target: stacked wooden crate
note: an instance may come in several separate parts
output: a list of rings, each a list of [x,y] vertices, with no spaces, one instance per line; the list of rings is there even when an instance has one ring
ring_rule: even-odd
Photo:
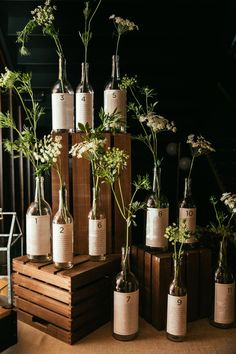
[[[109,320],[112,301],[111,294],[111,283],[114,276],[120,269],[120,255],[113,254],[108,256],[107,260],[102,262],[94,262],[90,261],[88,256],[79,255],[74,258],[75,266],[69,270],[56,270],[52,263],[31,263],[26,256],[18,257],[13,260],[14,305],[17,308],[18,318],[36,328],[69,344],[74,343]]]
[[[132,270],[139,280],[140,286],[140,313],[143,318],[159,330],[164,330],[166,326],[167,302],[168,289],[172,279],[173,267],[172,253],[157,253],[148,251],[141,247],[133,245],[132,248],[132,258],[131,260]],[[193,250],[187,250],[184,257],[183,278],[187,289],[188,301],[187,315],[188,321],[192,321],[209,316],[210,306],[210,297],[212,289],[213,277],[211,259],[211,250],[207,248],[200,248]]]

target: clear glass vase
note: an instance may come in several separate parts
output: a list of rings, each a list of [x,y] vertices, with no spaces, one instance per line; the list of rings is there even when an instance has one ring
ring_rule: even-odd
[[[45,262],[51,260],[51,233],[52,213],[51,208],[44,198],[44,178],[41,176],[35,178],[35,194],[34,201],[30,205],[27,210],[26,215],[26,252],[29,259],[33,262]]]

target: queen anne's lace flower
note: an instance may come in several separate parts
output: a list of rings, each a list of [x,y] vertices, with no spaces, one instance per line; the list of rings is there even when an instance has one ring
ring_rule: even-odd
[[[35,20],[39,26],[47,27],[53,25],[54,17],[53,11],[56,10],[56,6],[51,6],[50,2],[52,1],[50,0],[46,0],[44,5],[43,7],[39,5],[39,6],[34,9],[31,13],[33,16],[33,20]]]
[[[220,200],[227,206],[228,206],[232,213],[236,213],[236,194],[232,194],[231,192],[226,192],[228,193],[223,193]]]

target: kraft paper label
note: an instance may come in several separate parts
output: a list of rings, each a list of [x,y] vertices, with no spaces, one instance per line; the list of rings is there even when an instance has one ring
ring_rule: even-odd
[[[69,223],[71,224],[53,224],[53,261],[56,262],[60,263],[73,262],[73,223]]]
[[[187,295],[183,296],[177,296],[169,295],[168,293],[167,314],[167,332],[170,334],[177,336],[184,336],[186,335],[187,325]]]
[[[60,129],[69,129],[67,130],[73,129],[74,125],[73,123],[74,113],[74,94],[64,93],[54,93],[51,95],[52,99],[52,128],[53,130]]]
[[[164,236],[167,225],[168,227],[169,219],[169,208],[147,208],[146,230],[146,245],[152,247],[160,247],[158,248],[164,247],[162,248],[167,247],[168,243],[168,241]]]
[[[28,255],[45,255],[51,253],[51,220],[50,215],[34,216],[26,215],[26,250]]]
[[[84,124],[88,123],[90,127],[92,127],[93,121],[93,93],[76,93],[76,128],[78,128],[78,123],[80,123]]]
[[[134,334],[138,331],[139,325],[138,327],[139,313],[139,290],[128,293],[123,293],[114,291],[114,313],[113,328],[113,332],[120,335],[130,335]]]
[[[196,227],[196,208],[180,208],[179,211],[179,224],[183,223],[184,219],[185,221],[186,229],[190,231],[191,233],[195,233]],[[196,241],[195,237],[194,236],[190,236],[185,242],[187,243],[191,243]]]
[[[234,322],[234,315],[235,293],[235,283],[229,284],[225,284],[215,283],[215,296],[214,317],[214,321],[218,323],[227,324]]]
[[[116,112],[120,114],[123,121],[126,122],[126,111],[127,109],[126,104],[127,106],[126,97],[126,91],[124,90],[119,90],[115,89],[117,90],[105,90],[104,93],[104,110],[106,114],[112,114],[116,108],[117,110]]]
[[[102,219],[96,220],[89,219],[89,255],[93,256],[97,256],[106,254],[106,219]]]

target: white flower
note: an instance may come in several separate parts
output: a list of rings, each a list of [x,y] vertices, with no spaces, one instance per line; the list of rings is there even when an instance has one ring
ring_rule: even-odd
[[[194,156],[199,156],[205,154],[206,154],[209,152],[215,152],[215,149],[212,147],[210,142],[205,139],[202,135],[196,136],[194,134],[190,134],[187,139],[187,144],[188,142],[191,146],[193,150],[193,152],[192,150]]]
[[[227,193],[223,193],[220,199],[224,204],[230,208],[232,213],[236,213],[236,194],[232,194],[231,192],[225,192]]]

